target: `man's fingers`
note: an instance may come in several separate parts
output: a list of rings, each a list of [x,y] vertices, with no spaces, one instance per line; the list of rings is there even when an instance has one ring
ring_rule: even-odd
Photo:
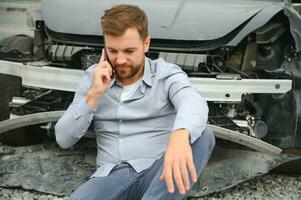
[[[185,188],[187,191],[190,189],[190,183],[189,176],[187,168],[186,161],[184,161],[180,163],[180,167],[181,173]]]
[[[105,83],[107,84],[111,79],[110,69],[108,68],[97,68],[97,70],[96,68],[94,72],[96,77],[97,78],[101,78],[104,84]]]
[[[108,70],[104,71],[105,72],[101,75],[103,76],[101,77],[106,79],[103,81],[108,81],[108,83],[111,79],[111,76],[109,70]]]
[[[102,49],[102,52],[98,66],[98,67],[102,68],[106,68],[109,69],[109,75],[112,76],[113,72],[112,67],[108,61],[106,59],[106,53],[104,49]]]
[[[193,182],[196,182],[198,177],[197,176],[197,175],[194,163],[192,158],[191,158],[187,160],[188,169],[191,176]]]
[[[160,177],[160,180],[164,180],[165,178],[165,165],[163,165],[163,168],[162,173]]]
[[[175,192],[174,191],[174,187],[172,174],[172,170],[171,166],[167,166],[169,167],[166,167],[164,172],[164,176],[168,191],[171,193]]]
[[[102,52],[100,58],[99,63],[101,63],[105,61],[105,49],[102,49]]]
[[[99,71],[103,71],[103,73],[108,73],[111,77],[113,72],[112,69],[112,67],[111,67],[109,62],[107,61],[103,61],[105,62],[100,62],[98,65],[97,69],[94,69],[100,72],[99,73],[101,72]]]
[[[113,71],[112,72],[112,67],[108,61],[106,60],[107,58],[105,57],[107,57],[105,49],[102,49],[102,51],[99,62],[98,67],[102,68],[106,68],[109,69],[109,73],[110,77],[112,77]]]
[[[105,80],[106,82],[104,83],[108,83],[111,79],[111,76],[109,74],[105,74]]]
[[[105,66],[108,68],[110,76],[112,76],[113,71],[111,66],[109,62],[107,61],[105,61]]]
[[[180,169],[180,164],[177,164],[173,166],[173,171],[174,179],[176,183],[180,194],[184,195],[185,194],[185,190],[182,177]]]

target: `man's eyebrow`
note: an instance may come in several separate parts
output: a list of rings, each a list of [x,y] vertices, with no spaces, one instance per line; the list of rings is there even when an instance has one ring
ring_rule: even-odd
[[[116,49],[108,46],[107,45],[107,49],[114,50]]]
[[[133,51],[139,49],[135,47],[129,47],[131,48],[127,48],[123,50],[129,51]]]
[[[136,47],[128,47],[130,48],[121,49],[119,50],[125,51],[129,51],[127,50],[133,51],[139,49]],[[106,47],[110,50],[118,50],[112,47]]]

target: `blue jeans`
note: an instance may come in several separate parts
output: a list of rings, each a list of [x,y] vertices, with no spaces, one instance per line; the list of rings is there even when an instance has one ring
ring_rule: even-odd
[[[107,177],[102,177],[92,178],[78,188],[71,196],[71,200],[136,200],[174,200],[186,198],[179,193],[176,184],[174,193],[168,193],[165,181],[161,181],[160,178],[163,168],[163,163],[164,155],[161,158],[155,161],[151,167],[138,173],[127,163],[123,163],[115,167]],[[197,140],[191,145],[192,147],[193,157],[198,176],[201,174],[209,159],[212,151],[215,145],[215,139],[212,131],[207,128]]]

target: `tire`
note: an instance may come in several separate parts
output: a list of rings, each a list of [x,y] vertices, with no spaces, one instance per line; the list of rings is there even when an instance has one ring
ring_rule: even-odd
[[[23,146],[37,144],[42,142],[47,131],[40,130],[40,128],[36,126],[29,126],[2,133],[0,135],[0,141],[1,143],[13,146]],[[21,78],[9,75],[0,74],[0,83],[1,87],[0,100],[0,121],[9,119],[10,113],[9,107],[9,103],[12,99],[13,96],[20,96],[21,92]]]
[[[12,89],[15,86],[12,86],[10,87],[10,82],[11,76],[0,74],[0,83],[1,87],[0,104],[0,121],[7,119],[8,119],[10,114],[9,109],[9,104],[11,93],[11,92],[10,88]]]

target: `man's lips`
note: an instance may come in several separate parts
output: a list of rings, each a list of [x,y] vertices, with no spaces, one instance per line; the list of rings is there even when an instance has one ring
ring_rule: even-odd
[[[127,65],[115,65],[115,68],[123,69],[124,68],[129,68],[131,66]]]

